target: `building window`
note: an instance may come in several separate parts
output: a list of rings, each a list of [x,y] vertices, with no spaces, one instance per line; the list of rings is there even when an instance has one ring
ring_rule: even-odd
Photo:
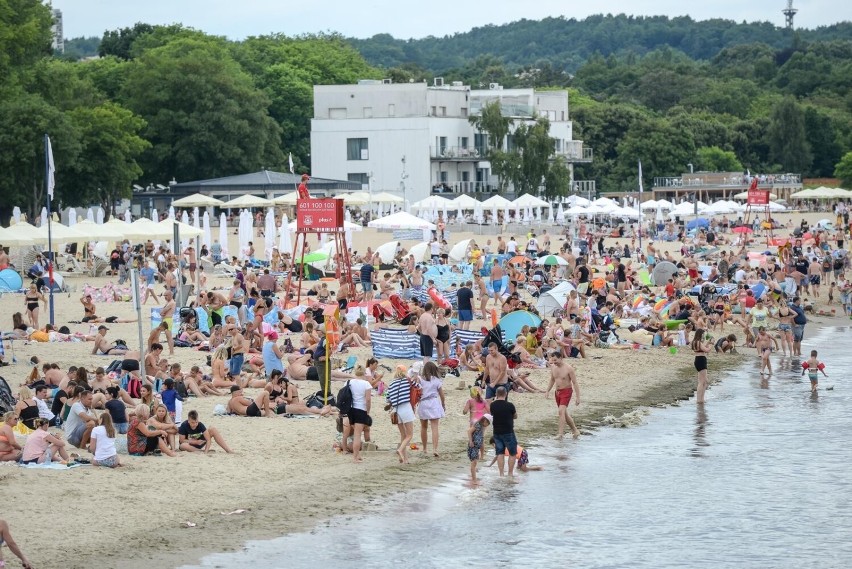
[[[461,117],[463,118],[467,118],[468,116],[468,108],[462,107],[460,111]]]
[[[372,118],[373,114],[372,107],[363,107],[363,118]]]
[[[390,117],[394,117],[395,115],[395,104],[389,104],[388,107],[388,116]]]
[[[466,171],[462,171],[461,174],[461,181],[465,182],[469,182],[470,180],[470,172]]]
[[[430,116],[437,116],[436,110],[436,106],[431,106],[430,109]]]
[[[363,189],[367,189],[369,185],[369,175],[366,173],[350,173],[347,175],[348,181],[353,182],[360,183]]]
[[[328,115],[329,119],[343,119],[347,118],[347,112],[346,108],[328,108]]]
[[[347,160],[369,160],[368,140],[367,138],[349,138],[347,141]]]
[[[440,174],[440,182],[443,183],[447,183],[449,180],[447,171],[441,171]]]
[[[465,150],[468,149],[469,142],[469,138],[467,137],[460,137],[460,148]]]
[[[479,152],[480,156],[485,156],[487,149],[487,135],[485,134],[476,133],[474,136],[474,143],[475,149]]]
[[[448,150],[447,137],[438,137],[438,141],[439,155],[444,157]]]
[[[447,110],[446,106],[442,106],[439,108],[440,112],[440,116],[444,116],[443,117],[447,116]]]
[[[562,152],[562,140],[560,139],[554,139],[554,148],[555,152],[560,153]]]

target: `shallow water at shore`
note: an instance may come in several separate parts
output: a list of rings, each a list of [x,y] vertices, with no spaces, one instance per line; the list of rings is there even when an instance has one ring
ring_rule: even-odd
[[[803,353],[818,348],[830,378],[821,378],[819,395],[810,396],[807,378],[801,376],[800,359],[774,357],[775,376],[760,378],[754,356],[710,390],[705,410],[697,407],[693,400],[676,407],[654,410],[642,426],[629,429],[603,428],[578,442],[542,440],[528,446],[531,462],[545,470],[520,474],[516,485],[497,478],[495,469],[480,468],[482,484],[472,489],[461,475],[446,480],[440,487],[387,497],[386,504],[362,516],[338,517],[311,530],[272,540],[249,542],[242,552],[208,555],[196,568],[231,568],[252,566],[257,569],[355,563],[372,567],[516,566],[645,567],[848,567],[852,552],[852,484],[846,475],[852,452],[847,438],[852,431],[852,386],[846,381],[852,365],[852,330],[825,329],[803,343]]]

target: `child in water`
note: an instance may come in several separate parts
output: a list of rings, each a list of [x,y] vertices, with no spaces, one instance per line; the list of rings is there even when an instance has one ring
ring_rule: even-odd
[[[811,384],[811,391],[812,393],[817,391],[818,381],[818,375],[821,371],[826,378],[825,365],[817,359],[818,353],[816,350],[812,350],[809,359],[801,364],[803,369],[802,374],[803,376],[807,371]]]
[[[484,440],[484,429],[488,427],[492,421],[492,415],[485,413],[475,422],[468,428],[468,457],[470,460],[471,481],[476,483],[477,479],[476,473],[478,461],[479,460]]]
[[[518,444],[516,458],[517,461],[516,466],[521,472],[540,471],[544,468],[540,466],[530,466],[528,454],[525,448]],[[494,465],[497,460],[496,455],[489,464],[489,467]],[[505,456],[509,455],[508,449],[505,449]],[[493,444],[494,441],[492,437],[489,444]]]

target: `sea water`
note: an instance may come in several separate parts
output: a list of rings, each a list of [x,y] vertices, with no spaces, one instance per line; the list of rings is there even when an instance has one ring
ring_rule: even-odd
[[[626,429],[602,428],[578,441],[539,440],[527,445],[532,465],[543,466],[543,471],[519,474],[516,485],[497,478],[495,469],[482,469],[482,485],[470,488],[461,473],[435,488],[390,497],[380,511],[334,519],[307,532],[291,534],[273,540],[249,542],[241,552],[206,556],[198,567],[267,569],[281,567],[506,567],[661,568],[726,567],[749,568],[852,567],[852,383],[852,330],[836,327],[804,340],[802,353],[818,348],[830,378],[821,377],[819,394],[811,396],[808,378],[801,376],[801,358],[773,356],[774,376],[761,378],[755,355],[712,387],[703,410],[691,400],[675,407],[652,410],[642,426]]]

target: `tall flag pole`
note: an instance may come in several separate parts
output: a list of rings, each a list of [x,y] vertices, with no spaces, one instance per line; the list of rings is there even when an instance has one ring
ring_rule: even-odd
[[[637,258],[641,258],[642,250],[642,201],[643,187],[642,170],[641,159],[638,162],[639,191],[639,250],[637,254]]]
[[[49,283],[49,321],[52,326],[55,322],[54,297],[54,262],[52,246],[52,217],[51,202],[54,194],[55,182],[55,166],[49,137],[46,133],[44,137],[45,143],[45,150],[46,172],[45,180],[46,188],[47,211],[48,225],[48,261]]]

